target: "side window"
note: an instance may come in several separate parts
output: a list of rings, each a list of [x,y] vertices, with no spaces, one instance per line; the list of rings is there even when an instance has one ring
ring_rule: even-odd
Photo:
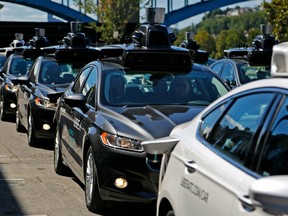
[[[85,68],[81,73],[77,80],[76,80],[74,85],[72,89],[73,92],[76,93],[81,93],[81,91],[83,84],[86,80],[91,70],[91,67],[87,67],[89,68]]]
[[[225,109],[226,109],[227,105],[228,104],[224,104],[214,110],[210,113],[202,120],[200,128],[200,135],[209,142],[208,140],[210,136],[210,134],[212,130],[213,126],[222,114]]]
[[[264,176],[277,175],[288,175],[288,99],[286,99],[277,115],[270,132],[267,143],[264,149],[264,153],[260,163],[259,173]]]
[[[82,90],[82,94],[87,97],[87,103],[94,107],[95,104],[95,99],[96,81],[96,77],[97,73],[96,72],[96,68],[93,68],[86,81]]]
[[[220,64],[215,64],[211,69],[218,74],[219,74],[221,69],[223,65],[223,63],[218,63]]]
[[[214,126],[207,141],[213,146],[220,151],[232,159],[241,163],[244,164],[250,148],[252,139],[268,106],[272,102],[273,94],[265,93],[267,94],[257,94],[245,96],[237,99],[225,114],[219,122],[219,123]],[[205,122],[207,117],[210,122],[213,122],[213,116],[208,116],[202,121]],[[203,133],[202,132],[202,136],[207,139],[207,134]]]
[[[231,64],[227,63],[226,65],[225,63],[225,66],[221,75],[222,79],[230,81],[235,81],[235,77],[233,67]]]

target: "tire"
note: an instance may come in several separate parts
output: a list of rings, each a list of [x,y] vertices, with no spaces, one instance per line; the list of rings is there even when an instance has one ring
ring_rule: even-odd
[[[91,147],[89,147],[86,157],[85,166],[85,199],[88,210],[94,213],[103,214],[104,212],[105,204],[103,200],[101,199],[97,182],[97,178],[96,167],[93,152]]]
[[[0,103],[0,118],[2,121],[6,121],[8,118],[8,116],[5,112],[4,106],[5,107],[6,106],[5,103],[3,96],[2,97]]]
[[[32,116],[32,112],[30,110],[28,118],[28,130],[27,134],[28,138],[28,145],[32,147],[36,147],[37,146],[37,142],[38,140],[35,136],[35,131],[34,127],[33,122],[34,121]]]
[[[19,117],[19,112],[17,109],[16,114],[16,121],[15,119],[16,125],[16,131],[19,132],[26,132],[26,130],[24,126],[22,124]]]
[[[57,174],[60,175],[66,176],[70,174],[70,170],[69,169],[63,162],[61,150],[61,142],[60,135],[58,127],[56,129],[56,133],[54,143],[54,169]]]

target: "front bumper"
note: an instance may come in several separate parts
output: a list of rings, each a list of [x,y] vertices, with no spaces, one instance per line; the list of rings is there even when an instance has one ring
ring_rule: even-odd
[[[32,109],[33,125],[36,138],[41,138],[50,139],[54,138],[53,118],[55,113],[56,108],[48,108],[40,107],[35,105]]]
[[[3,96],[2,94],[3,98],[2,97],[3,105],[3,109],[5,114],[14,115],[16,115],[17,103],[16,93],[14,92],[9,91],[5,90],[3,90]]]
[[[104,147],[103,152],[99,151],[95,153],[95,160],[97,169],[100,195],[103,200],[137,203],[156,203],[158,190],[158,186],[159,170],[152,168],[149,164],[144,154],[143,153],[143,157],[137,157],[126,155],[122,155],[113,150]],[[118,188],[113,184],[117,178],[124,178],[128,183],[127,188]]]

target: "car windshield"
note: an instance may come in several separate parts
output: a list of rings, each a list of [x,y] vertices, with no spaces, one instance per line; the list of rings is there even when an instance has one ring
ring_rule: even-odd
[[[256,66],[242,63],[237,65],[239,73],[239,76],[241,84],[244,84],[252,81],[262,79],[269,78],[271,77],[270,72],[270,67],[268,66],[264,66],[258,65]]]
[[[11,67],[9,73],[9,74],[21,76],[19,75],[25,75],[30,69],[33,63],[33,60],[31,60],[23,58],[19,57],[21,58],[16,58],[12,59],[11,63]]]
[[[206,71],[193,71],[189,73],[169,72],[155,72],[124,70],[106,70],[102,79],[101,96],[101,102],[106,105],[117,106],[122,106],[149,105],[181,104],[194,105],[207,105],[216,99],[228,92],[228,90],[220,80],[212,72]]]
[[[80,71],[82,67],[80,66],[74,65],[67,63],[63,64],[59,64],[56,62],[52,61],[50,62],[45,62],[41,67],[39,77],[39,82],[45,84],[61,84],[68,83],[72,82],[77,75],[79,71]]]

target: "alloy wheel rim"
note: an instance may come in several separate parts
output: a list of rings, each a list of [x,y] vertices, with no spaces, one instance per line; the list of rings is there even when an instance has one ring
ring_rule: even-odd
[[[56,168],[58,163],[59,157],[59,153],[60,155],[59,149],[60,151],[59,147],[60,149],[59,144],[59,133],[57,129],[56,134],[55,142],[54,151],[54,164]]]
[[[31,141],[32,131],[32,119],[31,115],[29,115],[28,120],[28,137],[29,141]]]
[[[2,116],[4,111],[3,105],[3,101],[1,99],[0,104],[0,116]]]
[[[16,113],[16,125],[19,126],[19,114],[17,110]]]
[[[93,182],[94,178],[93,169],[94,165],[93,167],[93,159],[91,154],[90,153],[87,160],[86,175],[86,185],[85,183],[86,189],[86,194],[88,202],[90,202],[92,198],[93,188]]]

